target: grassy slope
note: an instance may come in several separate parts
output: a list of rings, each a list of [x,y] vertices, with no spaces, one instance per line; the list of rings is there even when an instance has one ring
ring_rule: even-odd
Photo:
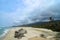
[[[60,33],[60,20],[55,20],[57,21],[47,22],[39,22],[30,24],[24,25],[21,26],[29,26],[39,28],[45,28],[50,29],[54,31],[59,31]]]

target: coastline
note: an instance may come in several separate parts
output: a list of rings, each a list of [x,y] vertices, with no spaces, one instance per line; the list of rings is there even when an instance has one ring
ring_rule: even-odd
[[[0,37],[0,40],[3,40],[7,34],[10,30],[10,28],[8,29],[6,29]]]
[[[10,28],[10,30],[8,31],[8,33],[3,37],[3,40],[27,40],[29,39],[32,38],[32,39],[35,39],[36,35],[38,38],[47,40],[46,38],[49,38],[50,35],[53,38],[54,35],[55,35],[54,32],[52,30],[49,30],[47,29],[47,30],[42,28],[33,28],[33,27],[14,27],[14,28]],[[19,29],[23,28],[24,29],[27,30],[28,33],[27,34],[25,34],[26,37],[23,37],[22,39],[17,39],[17,38],[14,38],[15,31],[19,30]],[[46,36],[46,38],[39,37],[40,34],[46,34],[45,36]],[[34,35],[32,36],[32,35]],[[54,35],[53,34],[54,34]]]

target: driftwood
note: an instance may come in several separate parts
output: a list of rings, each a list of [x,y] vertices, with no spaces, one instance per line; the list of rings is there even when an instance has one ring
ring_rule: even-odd
[[[24,37],[24,34],[28,33],[27,32],[27,31],[23,29],[19,29],[18,31],[15,31],[15,33],[14,37],[19,39],[20,38]]]

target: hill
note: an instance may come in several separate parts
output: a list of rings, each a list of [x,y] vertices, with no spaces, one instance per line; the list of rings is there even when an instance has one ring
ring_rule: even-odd
[[[23,25],[19,25],[15,27],[22,26],[22,27],[25,26],[27,27],[27,26],[39,28],[43,28],[50,29],[54,31],[59,31],[60,33],[60,20],[55,20],[55,21],[43,22],[38,22],[30,24]]]

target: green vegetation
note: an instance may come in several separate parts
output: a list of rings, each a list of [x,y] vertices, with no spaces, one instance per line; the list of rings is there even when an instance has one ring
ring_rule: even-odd
[[[60,20],[56,20],[56,21],[44,22],[39,22],[30,24],[24,25],[21,26],[28,26],[38,28],[43,28],[50,29],[54,31],[59,31],[60,33]]]
[[[26,26],[30,27],[28,26],[38,28],[43,28],[50,29],[54,31],[59,31],[60,33],[60,20],[54,20],[54,18],[50,17],[49,18],[50,21],[46,22],[38,22],[30,24],[23,25],[13,26],[16,27],[22,26],[23,28],[23,26],[26,27],[24,26],[28,27]]]
[[[48,22],[44,24],[43,24],[40,26],[39,27],[43,28],[52,29],[53,31],[57,30],[55,31],[60,31],[60,22],[52,21],[54,22]],[[37,24],[37,26],[38,26],[38,25]]]

